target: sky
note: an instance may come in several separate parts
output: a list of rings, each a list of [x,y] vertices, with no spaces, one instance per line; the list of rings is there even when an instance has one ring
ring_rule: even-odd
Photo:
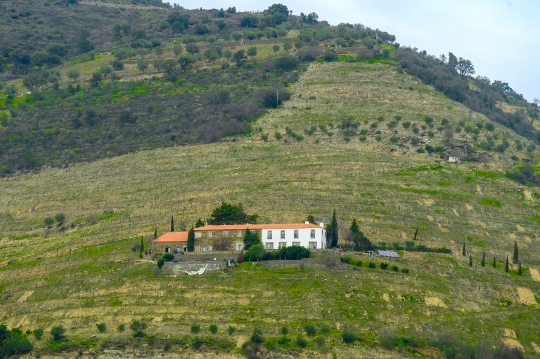
[[[316,12],[319,16],[319,20],[325,20],[334,26],[341,22],[360,23],[374,29],[378,28],[394,35],[402,46],[416,47],[436,56],[452,52],[457,56],[471,60],[475,67],[476,75],[486,76],[492,80],[508,82],[511,87],[530,101],[540,96],[540,1],[536,0],[404,0],[268,0],[167,0],[188,9],[199,8],[226,8],[236,5],[237,11],[264,10],[274,3],[279,2],[287,6],[295,14]]]

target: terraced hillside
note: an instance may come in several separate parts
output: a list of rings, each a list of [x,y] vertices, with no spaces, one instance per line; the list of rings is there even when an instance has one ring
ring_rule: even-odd
[[[520,158],[532,155],[514,145],[523,139],[496,124],[489,130],[490,121],[443,96],[405,74],[398,74],[392,64],[336,63],[314,64],[291,90],[293,99],[259,119],[251,137],[225,139],[219,143],[154,150],[2,180],[0,203],[2,321],[25,330],[47,329],[62,323],[67,329],[67,350],[101,354],[103,348],[143,350],[154,353],[166,345],[175,352],[199,347],[196,336],[206,342],[199,350],[222,352],[233,358],[257,326],[264,332],[267,350],[300,355],[350,357],[443,356],[432,340],[454,332],[456,342],[464,345],[517,346],[532,358],[539,350],[538,304],[539,230],[537,194],[533,188],[524,187],[505,177],[505,171],[522,164]],[[358,271],[340,270],[330,257],[318,268],[269,269],[248,263],[229,272],[197,277],[172,278],[155,275],[155,263],[131,263],[135,256],[130,248],[144,235],[147,247],[157,225],[159,234],[168,230],[171,213],[176,217],[177,228],[187,228],[221,202],[242,203],[248,212],[260,214],[262,222],[302,221],[309,213],[327,222],[334,208],[342,221],[358,220],[362,231],[375,243],[404,246],[418,228],[417,245],[451,248],[453,255],[405,252],[396,266],[410,269],[409,274],[368,268],[366,259]],[[482,154],[478,143],[487,138],[505,139],[511,144],[504,154],[490,154],[490,162],[449,164],[435,152],[419,154],[418,147],[443,147],[446,129],[436,129],[445,118],[445,126],[464,128],[451,140],[468,144],[473,153]],[[152,340],[139,340],[115,329],[121,323],[128,324],[134,319],[147,321]],[[517,241],[525,273],[520,276],[512,264],[509,273],[504,272],[504,260]],[[314,324],[323,339],[309,337],[305,349],[294,341],[305,324]],[[348,346],[340,341],[343,330],[357,333],[364,340]],[[47,336],[35,345],[45,354],[59,349]],[[63,225],[46,226],[42,220],[61,212],[67,216]],[[279,343],[281,326],[288,326],[292,342]],[[483,124],[477,135],[463,129],[479,122]],[[473,260],[472,268],[461,252],[464,242]],[[109,331],[99,335],[94,324],[105,322]],[[190,334],[191,325],[201,324],[202,334]],[[212,323],[220,327],[215,337],[206,330]],[[483,251],[488,256],[486,267],[479,266]],[[394,335],[410,338],[393,345]],[[228,325],[238,328],[232,335],[224,333]],[[494,255],[498,259],[497,268],[490,267]],[[401,347],[400,354],[383,348]]]

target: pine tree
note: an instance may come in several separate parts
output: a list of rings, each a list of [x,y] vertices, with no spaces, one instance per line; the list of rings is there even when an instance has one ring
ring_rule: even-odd
[[[156,226],[154,233],[154,239],[157,239],[158,237],[157,231],[157,227]]]
[[[469,258],[469,266],[471,266],[472,268],[473,264],[472,255],[470,255]]]
[[[174,232],[175,231],[174,226],[174,215],[172,215],[171,220],[171,232]]]
[[[505,272],[508,273],[509,269],[509,257],[507,254],[505,265]]]
[[[336,247],[338,243],[338,226],[335,209],[334,208],[333,215],[333,216],[331,224],[332,228],[331,247]]]
[[[513,263],[516,264],[517,264],[519,260],[518,249],[517,242],[516,240],[514,244],[513,259]]]
[[[484,251],[483,254],[483,255],[481,263],[482,267],[485,267],[485,262],[486,256]]]
[[[416,241],[419,229],[418,231],[418,227],[417,226],[414,234],[413,240]]]
[[[141,255],[139,256],[142,257],[142,253],[144,252],[144,237],[142,236],[141,235],[140,251]]]
[[[492,263],[493,268],[496,268],[496,258],[494,255],[493,260],[493,265]]]
[[[519,262],[518,267],[518,274],[521,275],[522,275],[522,269],[521,262]]]
[[[465,256],[466,256],[466,246],[465,241],[463,244],[462,255]]]
[[[195,234],[193,226],[192,226],[188,233],[187,250],[188,252],[192,252],[194,251],[195,243]]]

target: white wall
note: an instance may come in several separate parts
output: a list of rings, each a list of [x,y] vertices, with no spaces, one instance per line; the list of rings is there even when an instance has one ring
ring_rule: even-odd
[[[273,243],[273,249],[278,251],[280,242],[286,242],[286,246],[292,246],[294,242],[300,242],[299,245],[306,248],[310,248],[310,242],[316,242],[316,249],[321,249],[326,248],[326,234],[324,228],[300,228],[298,231],[298,239],[294,238],[294,229],[271,229],[273,230],[263,229],[261,239],[264,247],[267,248],[267,243]],[[311,238],[311,230],[315,230],[315,238]],[[285,239],[281,239],[281,231],[285,231]],[[268,239],[268,232],[272,231],[272,239]]]

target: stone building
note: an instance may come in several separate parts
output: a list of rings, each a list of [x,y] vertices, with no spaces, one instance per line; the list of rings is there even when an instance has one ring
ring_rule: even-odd
[[[188,232],[168,232],[156,239],[152,243],[152,253],[171,253],[186,252],[187,250]]]

